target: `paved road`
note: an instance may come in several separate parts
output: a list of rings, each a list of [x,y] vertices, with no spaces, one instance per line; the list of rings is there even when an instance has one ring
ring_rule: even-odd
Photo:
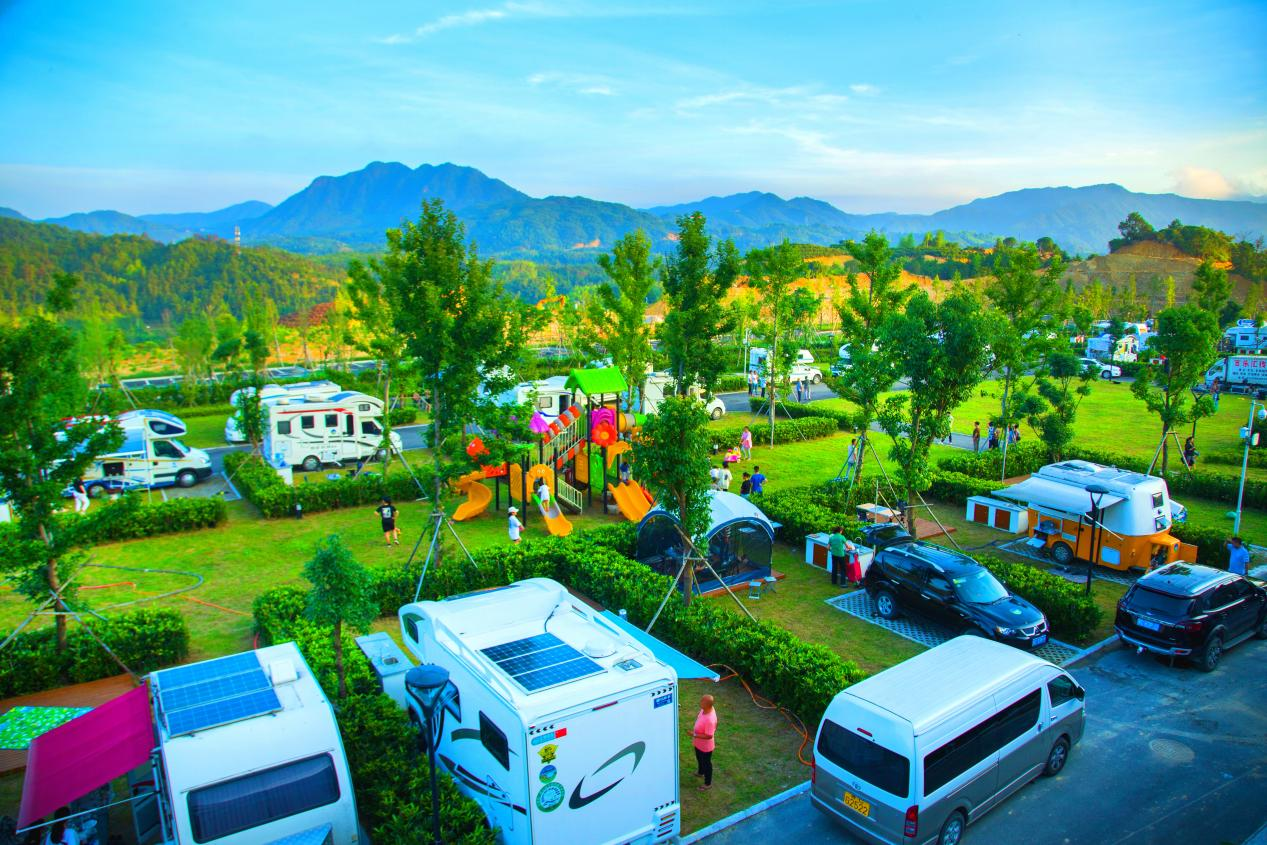
[[[1087,689],[1087,731],[1062,774],[1054,779],[1041,779],[1021,790],[966,831],[967,843],[1045,845],[1100,843],[1107,845],[1213,845],[1243,842],[1267,820],[1267,641],[1250,641],[1229,652],[1216,672],[1208,676],[1184,665],[1171,668],[1154,658],[1119,649],[1098,655],[1072,672]],[[800,796],[703,840],[711,845],[803,845],[821,842],[858,842],[810,805],[808,796]]]

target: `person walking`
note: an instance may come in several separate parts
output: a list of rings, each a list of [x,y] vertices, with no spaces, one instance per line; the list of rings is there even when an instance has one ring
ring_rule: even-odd
[[[857,461],[858,455],[857,438],[852,438],[848,447],[845,468],[845,473],[844,477],[847,482],[851,478]]]
[[[710,695],[703,695],[700,702],[700,710],[696,718],[692,734],[693,745],[697,762],[697,777],[703,777],[704,781],[699,788],[702,792],[711,789],[713,776],[712,755],[715,748],[715,738],[718,721],[718,717],[714,704],[714,698]]]
[[[1213,381],[1210,387],[1210,392],[1215,410],[1217,411],[1219,406],[1219,401],[1221,389],[1221,379],[1216,377]]]
[[[1247,575],[1250,561],[1250,553],[1239,536],[1233,536],[1228,541],[1226,545],[1229,554],[1228,571],[1242,576]]]
[[[749,498],[752,491],[752,486],[750,473],[746,472],[743,472],[739,495],[745,499]]]
[[[77,477],[72,484],[72,494],[74,501],[74,512],[82,514],[88,511],[90,504],[90,500],[87,492],[85,483],[82,477]]]
[[[794,379],[795,396],[795,400],[798,404],[803,402],[803,385],[800,379]]]
[[[521,541],[521,534],[523,526],[522,522],[517,518],[518,509],[511,506],[508,510],[508,532],[509,538],[512,543],[517,544]]]
[[[999,439],[996,424],[990,421],[987,432],[987,449],[992,450],[997,449],[999,445]]]
[[[400,546],[400,531],[396,524],[398,512],[388,497],[383,497],[376,511],[380,517],[382,530],[384,534],[386,545],[390,547],[393,543]]]
[[[835,586],[846,586],[845,567],[847,557],[846,540],[841,527],[837,526],[832,529],[828,539],[829,558],[828,563],[828,568],[830,572],[831,584]]]
[[[974,425],[971,436],[974,454],[979,453],[980,449],[981,436],[980,421],[974,421]]]
[[[723,460],[720,466],[718,478],[719,489],[728,492],[733,479],[732,472]]]
[[[740,437],[740,445],[742,456],[744,460],[750,460],[752,456],[752,432],[748,426],[744,426],[743,430]]]
[[[763,493],[763,487],[768,478],[762,473],[759,466],[754,466],[754,470],[751,479],[751,494],[759,494]]]
[[[1183,449],[1183,460],[1190,470],[1195,464],[1195,460],[1197,453],[1195,445],[1195,440],[1193,436],[1186,437]]]
[[[953,441],[953,431],[954,419],[953,415],[948,415],[947,430],[945,441],[946,445],[952,445]]]

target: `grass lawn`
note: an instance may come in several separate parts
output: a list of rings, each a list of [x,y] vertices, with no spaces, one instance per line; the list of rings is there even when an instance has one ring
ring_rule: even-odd
[[[183,418],[187,428],[187,434],[180,440],[188,446],[203,449],[227,445],[224,436],[224,430],[228,415],[211,415]]]

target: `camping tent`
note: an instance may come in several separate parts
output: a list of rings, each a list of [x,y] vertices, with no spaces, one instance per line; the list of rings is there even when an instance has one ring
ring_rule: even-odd
[[[770,575],[774,527],[763,512],[749,501],[737,495],[721,491],[710,491],[710,524],[706,533],[708,557],[713,569],[730,586]],[[657,505],[643,518],[638,527],[637,559],[663,574],[675,576],[681,566],[683,543],[676,518]],[[696,567],[695,590],[701,593],[721,589],[722,585],[708,568],[701,564]]]

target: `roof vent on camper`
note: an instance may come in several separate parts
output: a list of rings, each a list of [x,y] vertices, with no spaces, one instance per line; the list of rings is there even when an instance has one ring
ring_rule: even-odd
[[[612,656],[617,651],[614,643],[608,639],[595,637],[587,640],[583,651],[586,656],[593,658],[604,658]]]
[[[273,661],[268,664],[269,674],[273,685],[278,686],[283,684],[292,683],[298,679],[297,670],[293,662],[287,659]]]

